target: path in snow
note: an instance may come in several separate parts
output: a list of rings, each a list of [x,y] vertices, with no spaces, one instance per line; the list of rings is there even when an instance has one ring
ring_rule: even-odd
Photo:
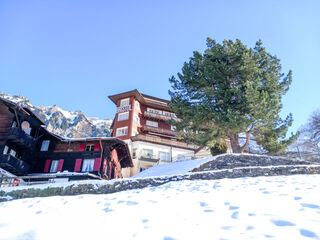
[[[104,195],[85,195],[65,197],[58,196],[54,197],[16,200],[9,202],[0,203],[0,239],[129,239],[159,239],[163,240],[182,239],[262,239],[266,238],[283,239],[319,239],[320,233],[320,175],[296,175],[292,176],[264,177],[214,180],[205,180],[173,182],[161,186]]]

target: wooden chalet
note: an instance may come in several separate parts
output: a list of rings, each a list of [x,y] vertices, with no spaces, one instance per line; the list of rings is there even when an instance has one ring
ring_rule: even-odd
[[[31,176],[46,179],[52,178],[52,176],[71,180],[76,179],[105,179],[122,178],[121,169],[134,166],[133,165],[127,144],[119,138],[111,137],[67,139],[56,135],[48,131],[44,123],[29,109],[18,105],[6,99],[0,98],[0,169],[16,176]]]

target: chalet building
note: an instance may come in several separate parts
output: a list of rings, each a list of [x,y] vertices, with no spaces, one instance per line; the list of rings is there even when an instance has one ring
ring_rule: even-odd
[[[168,106],[169,101],[141,93],[137,90],[130,91],[110,96],[109,97],[116,106],[116,113],[113,124],[113,136],[124,140],[129,146],[132,156],[134,167],[122,172],[126,177],[134,175],[143,170],[160,163],[164,163],[182,160],[187,157],[193,157],[198,147],[194,145],[190,145],[177,139],[175,128],[167,123],[168,120],[177,120],[176,115],[172,112]]]
[[[122,178],[122,168],[134,167],[133,165],[128,146],[123,140],[114,137],[104,138],[89,138],[69,139],[63,138],[52,133],[47,130],[45,124],[30,110],[0,97],[0,181],[2,176],[12,177],[13,176],[27,176],[37,178],[41,177],[45,180],[53,177],[57,177],[71,180],[76,179],[105,179]]]

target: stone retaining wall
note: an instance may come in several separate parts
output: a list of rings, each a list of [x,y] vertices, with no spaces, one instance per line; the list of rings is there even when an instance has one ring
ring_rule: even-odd
[[[289,165],[284,166],[252,167],[242,167],[238,168],[208,171],[202,172],[196,172],[183,175],[148,178],[134,179],[127,179],[111,181],[106,181],[102,184],[92,184],[88,183],[84,184],[75,183],[65,187],[49,187],[44,189],[38,188],[19,189],[8,192],[0,191],[0,201],[6,201],[10,200],[34,197],[43,197],[60,195],[61,196],[66,196],[84,194],[103,194],[114,193],[116,192],[142,188],[153,186],[158,186],[172,181],[193,180],[213,180],[227,178],[255,177],[262,176],[294,175],[297,174],[320,174],[320,165]]]

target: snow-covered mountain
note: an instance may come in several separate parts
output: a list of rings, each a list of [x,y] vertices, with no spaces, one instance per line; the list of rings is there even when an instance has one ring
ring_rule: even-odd
[[[13,95],[2,93],[0,91],[0,97],[2,97],[18,104],[22,106],[27,107],[40,117],[39,118],[45,122],[48,130],[58,135],[65,137],[101,137],[110,136],[111,131],[110,128],[113,120],[108,119],[104,120],[92,117],[88,117],[80,110],[72,112],[73,111],[67,111],[62,109],[56,105],[52,106],[41,106],[43,107],[34,106],[26,97],[19,95]]]

